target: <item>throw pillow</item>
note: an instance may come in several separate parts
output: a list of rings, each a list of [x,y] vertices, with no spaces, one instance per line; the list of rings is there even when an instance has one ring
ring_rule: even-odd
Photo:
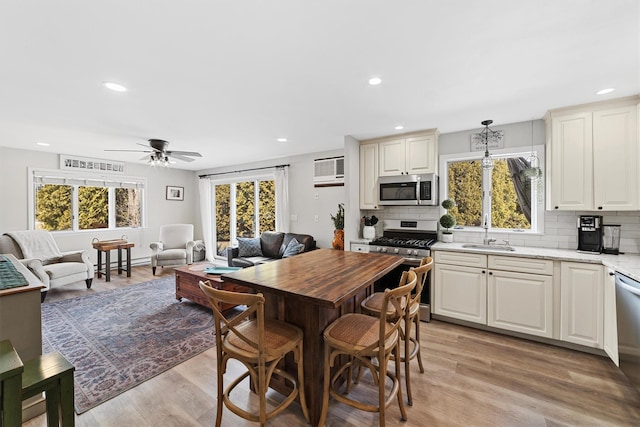
[[[296,255],[300,253],[304,250],[304,244],[300,243],[294,238],[292,238],[285,249],[282,258],[285,258],[290,257]]]
[[[260,238],[237,238],[238,242],[239,252],[238,256],[242,257],[263,256],[261,248]]]

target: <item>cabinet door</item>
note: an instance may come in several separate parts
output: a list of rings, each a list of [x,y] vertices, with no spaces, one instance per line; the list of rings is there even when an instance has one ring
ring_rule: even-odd
[[[405,139],[398,139],[396,140],[387,141],[379,143],[379,176],[392,176],[404,174],[406,172],[405,155]]]
[[[488,325],[495,327],[528,334],[551,338],[553,337],[553,281],[552,276],[511,272],[495,270],[489,270],[487,286],[487,297]]]
[[[434,306],[434,313],[450,317],[486,325],[486,270],[477,268],[442,264],[436,264],[434,272],[434,293],[435,297]]]
[[[374,143],[372,144],[364,144],[360,145],[360,159],[359,163],[360,169],[359,193],[360,203],[360,209],[367,210],[378,209],[378,187],[377,183],[378,173],[378,144]]]
[[[592,137],[592,116],[591,112],[552,117],[551,166],[551,205],[548,209],[567,210],[591,210],[593,206],[593,165],[592,160],[593,156]]]
[[[617,320],[616,294],[615,285],[615,278],[614,271],[605,267],[604,274],[604,345],[604,349],[614,363],[619,367],[618,341]]]
[[[424,136],[407,138],[405,142],[406,170],[407,174],[416,174],[437,173],[437,142],[436,135],[428,135]]]
[[[561,262],[561,339],[569,342],[602,349],[603,343],[603,271],[602,265],[570,262]]]
[[[613,109],[593,112],[594,180],[594,207],[598,210],[638,210],[638,182],[637,113],[636,105]]]

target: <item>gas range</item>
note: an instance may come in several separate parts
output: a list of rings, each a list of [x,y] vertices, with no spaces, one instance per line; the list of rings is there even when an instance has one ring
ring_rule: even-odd
[[[377,253],[386,253],[405,257],[405,262],[413,264],[419,263],[422,258],[430,255],[430,247],[437,239],[437,225],[436,221],[411,220],[385,220],[383,223],[383,236],[370,242],[370,252]]]

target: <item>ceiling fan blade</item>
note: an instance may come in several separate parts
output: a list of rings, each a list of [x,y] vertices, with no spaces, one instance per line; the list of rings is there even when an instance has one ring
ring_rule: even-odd
[[[150,155],[148,154],[139,159],[140,160],[148,160],[150,159]]]
[[[146,150],[132,150],[114,149],[106,149],[103,151],[120,152],[141,152],[150,153],[154,151]]]
[[[176,155],[187,156],[198,157],[202,157],[202,155],[201,154],[197,152],[183,151],[167,151],[166,153],[169,155]]]
[[[189,158],[179,154],[174,154],[177,152],[169,152],[165,153],[170,157],[176,159],[188,162],[192,162],[196,159]]]
[[[146,148],[149,149],[154,149],[148,145],[150,144],[146,144],[140,143],[139,142],[137,143],[136,144]]]

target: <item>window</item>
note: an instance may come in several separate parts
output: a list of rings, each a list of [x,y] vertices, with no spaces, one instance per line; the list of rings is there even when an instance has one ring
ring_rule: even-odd
[[[220,256],[226,248],[239,237],[257,237],[264,231],[275,230],[275,181],[271,179],[259,180],[246,181],[215,185],[216,215],[216,240],[217,252]]]
[[[523,172],[529,165],[526,159],[530,156],[531,151],[514,153],[502,150],[492,154],[495,166],[490,170],[483,170],[480,161],[483,153],[473,153],[469,155],[451,155],[441,156],[441,170],[445,173],[441,183],[442,198],[452,198],[458,205],[449,211],[456,217],[457,227],[467,228],[472,227],[483,227],[486,219],[488,227],[507,230],[541,232],[540,221],[543,206],[541,186],[525,177]]]
[[[30,170],[33,192],[33,205],[30,209],[33,218],[31,222],[34,229],[42,229],[52,231],[65,231],[131,228],[142,226],[143,208],[143,193],[145,185],[145,178],[114,176],[94,176],[86,178],[87,174],[58,171]]]

